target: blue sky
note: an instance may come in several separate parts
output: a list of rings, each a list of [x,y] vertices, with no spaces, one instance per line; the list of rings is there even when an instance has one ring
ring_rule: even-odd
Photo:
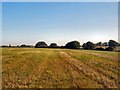
[[[2,43],[2,3],[0,1],[0,46]]]
[[[118,2],[120,0],[1,0],[4,2]]]
[[[13,2],[9,3],[8,2],[4,2],[2,8],[2,18],[3,34],[2,32],[3,38],[3,44],[9,44],[16,45],[25,43],[26,44],[30,44],[34,45],[36,42],[41,41],[45,41],[48,45],[53,42],[55,42],[59,45],[64,45],[68,42],[74,40],[78,40],[81,44],[84,42],[91,41],[95,43],[101,41],[107,41],[111,39],[113,39],[117,41],[118,37],[118,3],[112,2],[103,3],[97,2],[76,2],[72,3],[66,2],[61,3],[49,2],[41,2],[37,3],[29,2],[21,2],[17,3]]]

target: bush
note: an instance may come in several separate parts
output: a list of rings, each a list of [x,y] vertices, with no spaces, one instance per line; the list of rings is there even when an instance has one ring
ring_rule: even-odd
[[[110,46],[104,50],[108,51],[114,51],[115,47],[110,47]]]
[[[25,46],[27,45],[24,44],[20,45],[20,47],[27,47]]]
[[[96,48],[95,50],[105,51],[105,49],[103,48]]]

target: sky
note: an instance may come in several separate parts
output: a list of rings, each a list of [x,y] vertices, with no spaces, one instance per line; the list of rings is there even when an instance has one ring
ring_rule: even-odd
[[[0,1],[0,46],[2,43],[2,3]],[[0,51],[1,51],[1,50],[0,49]]]
[[[7,2],[118,2],[120,0],[2,0],[0,1]]]
[[[59,45],[65,45],[67,42],[75,40],[79,41],[80,43],[81,44],[88,41],[91,41],[95,43],[101,41],[103,42],[108,41],[111,39],[118,41],[118,3],[116,2],[35,2],[3,2],[2,5],[2,44],[7,45],[9,44],[14,45],[29,44],[34,45],[39,41],[45,41],[48,45],[51,43],[56,43]]]

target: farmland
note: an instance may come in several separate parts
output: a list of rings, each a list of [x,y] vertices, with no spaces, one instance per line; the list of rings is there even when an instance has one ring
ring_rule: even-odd
[[[115,88],[119,87],[120,80],[119,82],[118,79],[118,69],[119,71],[118,64],[118,52],[97,51],[89,50],[79,50],[61,49],[33,48],[3,48],[2,51],[2,87],[5,88]]]

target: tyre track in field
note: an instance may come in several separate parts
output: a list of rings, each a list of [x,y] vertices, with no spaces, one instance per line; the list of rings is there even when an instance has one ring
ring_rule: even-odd
[[[114,60],[118,61],[118,57],[119,56],[115,57],[109,55],[107,55],[103,54],[105,55],[97,53],[93,52],[88,53],[90,52],[84,52],[87,54],[96,56],[109,59],[112,60]]]
[[[114,81],[111,80],[106,77],[102,71],[101,72],[97,70],[96,69],[89,66],[85,64],[84,64],[78,60],[77,60],[66,53],[64,52],[60,52],[60,54],[62,58],[67,58],[65,60],[67,63],[68,64],[78,72],[81,73],[88,78],[95,81],[97,83],[103,86],[104,87],[108,88],[113,87],[117,87],[117,86]]]
[[[66,58],[61,57],[61,54],[58,56],[62,59],[58,62],[60,66],[60,67],[64,73],[68,75],[69,78],[67,79],[69,83],[70,81],[71,85],[70,87],[81,88],[83,87],[81,86],[83,85],[79,85],[82,84],[81,82],[78,81],[78,79],[80,75],[78,71],[77,72],[73,66],[70,66],[72,65],[68,63],[65,59]],[[81,83],[79,84],[78,86],[78,83]]]
[[[27,75],[24,73],[24,77],[19,77],[18,74],[13,74],[11,73],[12,76],[11,76],[4,78],[3,83],[3,85],[7,85],[8,86],[3,86],[3,88],[29,88],[29,87],[33,88],[37,87],[41,88],[41,85],[36,82],[40,80],[40,82],[43,82],[39,79],[44,75],[42,75],[46,69],[48,64],[50,63],[48,61],[50,54],[51,53],[47,54],[44,61],[39,63],[39,62],[34,64],[37,65],[35,66],[33,70],[31,70],[31,73]],[[28,66],[29,64],[26,65],[25,63],[27,63],[27,59],[24,64],[23,63],[22,67],[30,68]],[[29,62],[33,64],[35,63],[33,62],[34,63],[31,62]],[[23,71],[25,72],[24,69]],[[22,60],[21,62],[23,62]],[[29,68],[28,70],[30,70]],[[22,71],[21,73],[23,73]]]
[[[71,71],[73,71],[73,67],[72,69],[71,66],[64,61],[66,60],[61,59],[59,56],[57,57],[52,60],[47,60],[42,64],[41,65],[39,68],[39,70],[37,73],[38,74],[38,72],[40,72],[40,73],[37,78],[37,82],[39,82],[34,84],[38,87],[49,88],[54,88],[52,87],[57,88],[62,88],[60,87],[64,88],[73,87],[77,87],[73,81],[72,77],[73,78],[74,78],[72,74],[71,76]],[[57,53],[54,54],[58,55],[58,51]],[[52,55],[49,56],[52,57]],[[74,75],[76,74],[74,73],[73,73]],[[37,76],[36,74],[35,76]]]
[[[36,87],[37,88],[43,88],[42,84],[44,84],[44,82],[48,80],[46,79],[50,77],[45,77],[46,72],[48,68],[49,65],[50,67],[49,58],[51,54],[51,51],[50,53],[46,55],[45,60],[41,63],[40,63],[36,66],[36,70],[35,68],[33,72],[32,71],[33,75],[28,78],[32,80],[30,80],[31,84],[28,86],[34,88]]]
[[[71,77],[69,78],[68,79],[69,75],[68,72],[66,75],[66,73],[63,69],[65,68],[61,68],[64,63],[63,60],[59,60],[59,57],[53,58],[53,60],[50,60],[50,58],[56,56],[54,55],[58,56],[57,55],[56,51],[52,56],[51,52],[47,57],[46,55],[46,59],[43,61],[45,62],[43,62],[37,66],[36,65],[36,69],[33,71],[33,75],[29,77],[28,78],[30,79],[26,79],[25,81],[27,80],[27,83],[32,83],[27,87],[29,87],[33,86],[31,87],[44,88],[55,88],[59,87],[57,88],[61,87],[66,88],[72,86],[71,81],[70,82]]]
[[[93,83],[98,85],[91,86],[93,87],[97,87],[95,86],[99,87],[97,86],[101,87],[104,85],[99,85],[94,81],[93,80],[92,82],[93,78],[89,78],[87,77],[85,68],[83,67],[81,62],[77,62],[79,61],[77,60],[74,58],[73,58],[66,53],[64,52],[60,52],[60,56],[64,61],[67,66],[70,66],[67,68],[72,68],[72,70],[69,69],[68,71],[71,76],[71,80],[72,78],[75,84],[78,88],[86,87],[88,84],[89,86],[88,82],[90,81],[86,81],[91,79],[92,84]],[[76,77],[74,73],[78,73],[79,77],[78,75],[79,79],[77,80],[74,79],[74,77]],[[87,84],[84,86],[80,84],[85,83]],[[83,80],[86,80],[84,83]]]
[[[118,81],[117,73],[115,76],[114,76],[110,74],[109,75],[109,71],[114,73],[118,72],[118,70],[114,70],[109,67],[103,66],[105,67],[98,67],[93,64],[97,63],[99,62],[89,63],[87,61],[87,63],[84,61],[81,62],[83,63],[87,66],[88,66],[93,69],[102,74],[106,77],[110,79],[115,79],[113,80]],[[71,55],[73,53],[66,53],[69,55],[73,58],[77,58]],[[101,64],[103,63],[101,62],[100,62]],[[79,59],[78,61],[80,61]],[[92,60],[91,59],[91,61],[92,61]]]
[[[103,71],[99,70],[99,68],[95,67],[76,59],[76,58],[69,54],[69,52],[61,51],[55,51],[57,52],[52,51],[48,53],[44,59],[46,59],[41,63],[35,64],[36,66],[30,75],[26,77],[24,81],[20,80],[23,82],[20,84],[16,83],[14,87],[13,85],[13,88],[17,87],[22,88],[88,88],[99,88],[103,87],[108,88],[112,88],[117,87],[115,83],[107,77],[106,76]],[[10,88],[13,83],[9,83],[11,84],[7,86],[4,86]]]
[[[35,75],[35,71],[34,74],[35,76],[39,76],[37,77],[31,78],[34,80],[34,84],[33,82],[32,86],[39,87],[48,88],[53,87],[58,88],[56,87],[61,87],[65,88],[70,87],[80,88],[85,87],[87,86],[87,80],[86,76],[85,76],[81,73],[77,71],[80,71],[76,68],[78,67],[73,66],[75,65],[71,63],[71,64],[67,61],[65,59],[69,57],[66,57],[64,55],[64,59],[62,56],[61,58],[61,54],[63,56],[61,53],[60,51],[59,56],[59,57],[53,59],[55,60],[47,60],[42,63],[39,68],[39,69]],[[82,79],[83,80],[83,77],[86,81],[80,81],[79,79]],[[71,58],[70,56],[69,59],[70,58]],[[51,58],[51,55],[50,56]]]

